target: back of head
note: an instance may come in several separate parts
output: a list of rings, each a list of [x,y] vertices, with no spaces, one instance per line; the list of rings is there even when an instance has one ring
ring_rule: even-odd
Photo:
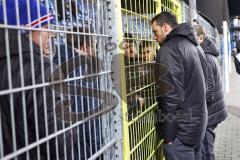
[[[177,17],[172,13],[168,11],[164,11],[160,13],[155,16],[151,21],[151,23],[156,22],[157,24],[157,25],[161,26],[165,23],[171,26],[172,29],[176,28],[178,25]]]
[[[196,32],[198,37],[202,37],[204,40],[206,38],[206,34],[204,29],[201,25],[197,24],[198,25],[194,25],[194,28]]]

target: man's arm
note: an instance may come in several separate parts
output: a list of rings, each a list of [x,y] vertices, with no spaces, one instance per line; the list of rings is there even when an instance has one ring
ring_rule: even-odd
[[[239,75],[240,73],[240,53],[238,53],[235,57],[234,55],[234,60],[236,71]],[[239,58],[238,59],[238,57],[239,57]]]

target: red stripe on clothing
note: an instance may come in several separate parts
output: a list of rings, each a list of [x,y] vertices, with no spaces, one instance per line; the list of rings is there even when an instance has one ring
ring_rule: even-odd
[[[43,22],[44,21],[46,21],[48,19],[52,19],[53,17],[53,15],[47,15],[43,17],[38,20],[33,22],[33,23],[30,24],[31,27],[35,26]]]

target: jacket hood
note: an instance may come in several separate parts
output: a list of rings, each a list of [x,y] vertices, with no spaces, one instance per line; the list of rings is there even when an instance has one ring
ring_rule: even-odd
[[[184,37],[194,44],[194,45],[198,45],[197,38],[196,40],[196,35],[192,26],[188,23],[183,23],[181,24],[180,24],[168,34],[165,40],[165,42],[171,39],[171,38],[179,36]]]
[[[9,29],[8,32],[8,38],[9,46],[10,56],[19,56],[19,52],[18,35],[18,31],[16,30]],[[5,29],[0,29],[0,35],[1,39],[0,44],[0,58],[5,58],[6,56],[6,48],[5,31],[6,33]],[[25,36],[27,35],[21,35],[21,42],[22,50],[22,54],[29,54],[30,52],[30,46],[29,39]],[[40,50],[38,46],[34,43],[33,42],[33,47],[34,53],[39,53],[40,55]]]
[[[205,53],[206,54],[210,54],[216,57],[219,56],[219,52],[216,47],[215,43],[210,40],[210,39],[207,38],[200,44],[202,48]]]

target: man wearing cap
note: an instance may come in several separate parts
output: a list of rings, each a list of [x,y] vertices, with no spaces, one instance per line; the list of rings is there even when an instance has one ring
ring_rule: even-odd
[[[44,29],[48,28],[48,25],[55,20],[54,15],[50,12],[48,12],[46,7],[42,5],[36,0],[9,0],[4,3],[0,1],[0,26],[6,25],[10,25],[14,28],[15,26],[28,27],[25,29],[4,29],[0,28],[0,70],[1,74],[0,93],[0,123],[1,127],[0,134],[0,150],[3,151],[3,156],[10,154],[22,148],[29,152],[16,153],[19,159],[26,159],[27,156],[30,159],[55,159],[74,159],[73,149],[75,141],[73,137],[77,137],[77,132],[73,129],[62,134],[56,134],[57,131],[69,125],[59,119],[54,112],[54,108],[60,99],[48,85],[49,77],[51,73],[51,68],[54,69],[48,57],[54,53],[50,50],[51,46],[49,41],[52,37],[52,33],[45,31],[31,30],[40,28]],[[21,88],[21,92],[17,91],[12,92],[11,89]],[[28,145],[38,142],[36,146],[30,146]],[[33,89],[22,89],[22,87],[29,87]],[[5,92],[10,90],[11,94]],[[47,85],[42,87],[42,84]]]

